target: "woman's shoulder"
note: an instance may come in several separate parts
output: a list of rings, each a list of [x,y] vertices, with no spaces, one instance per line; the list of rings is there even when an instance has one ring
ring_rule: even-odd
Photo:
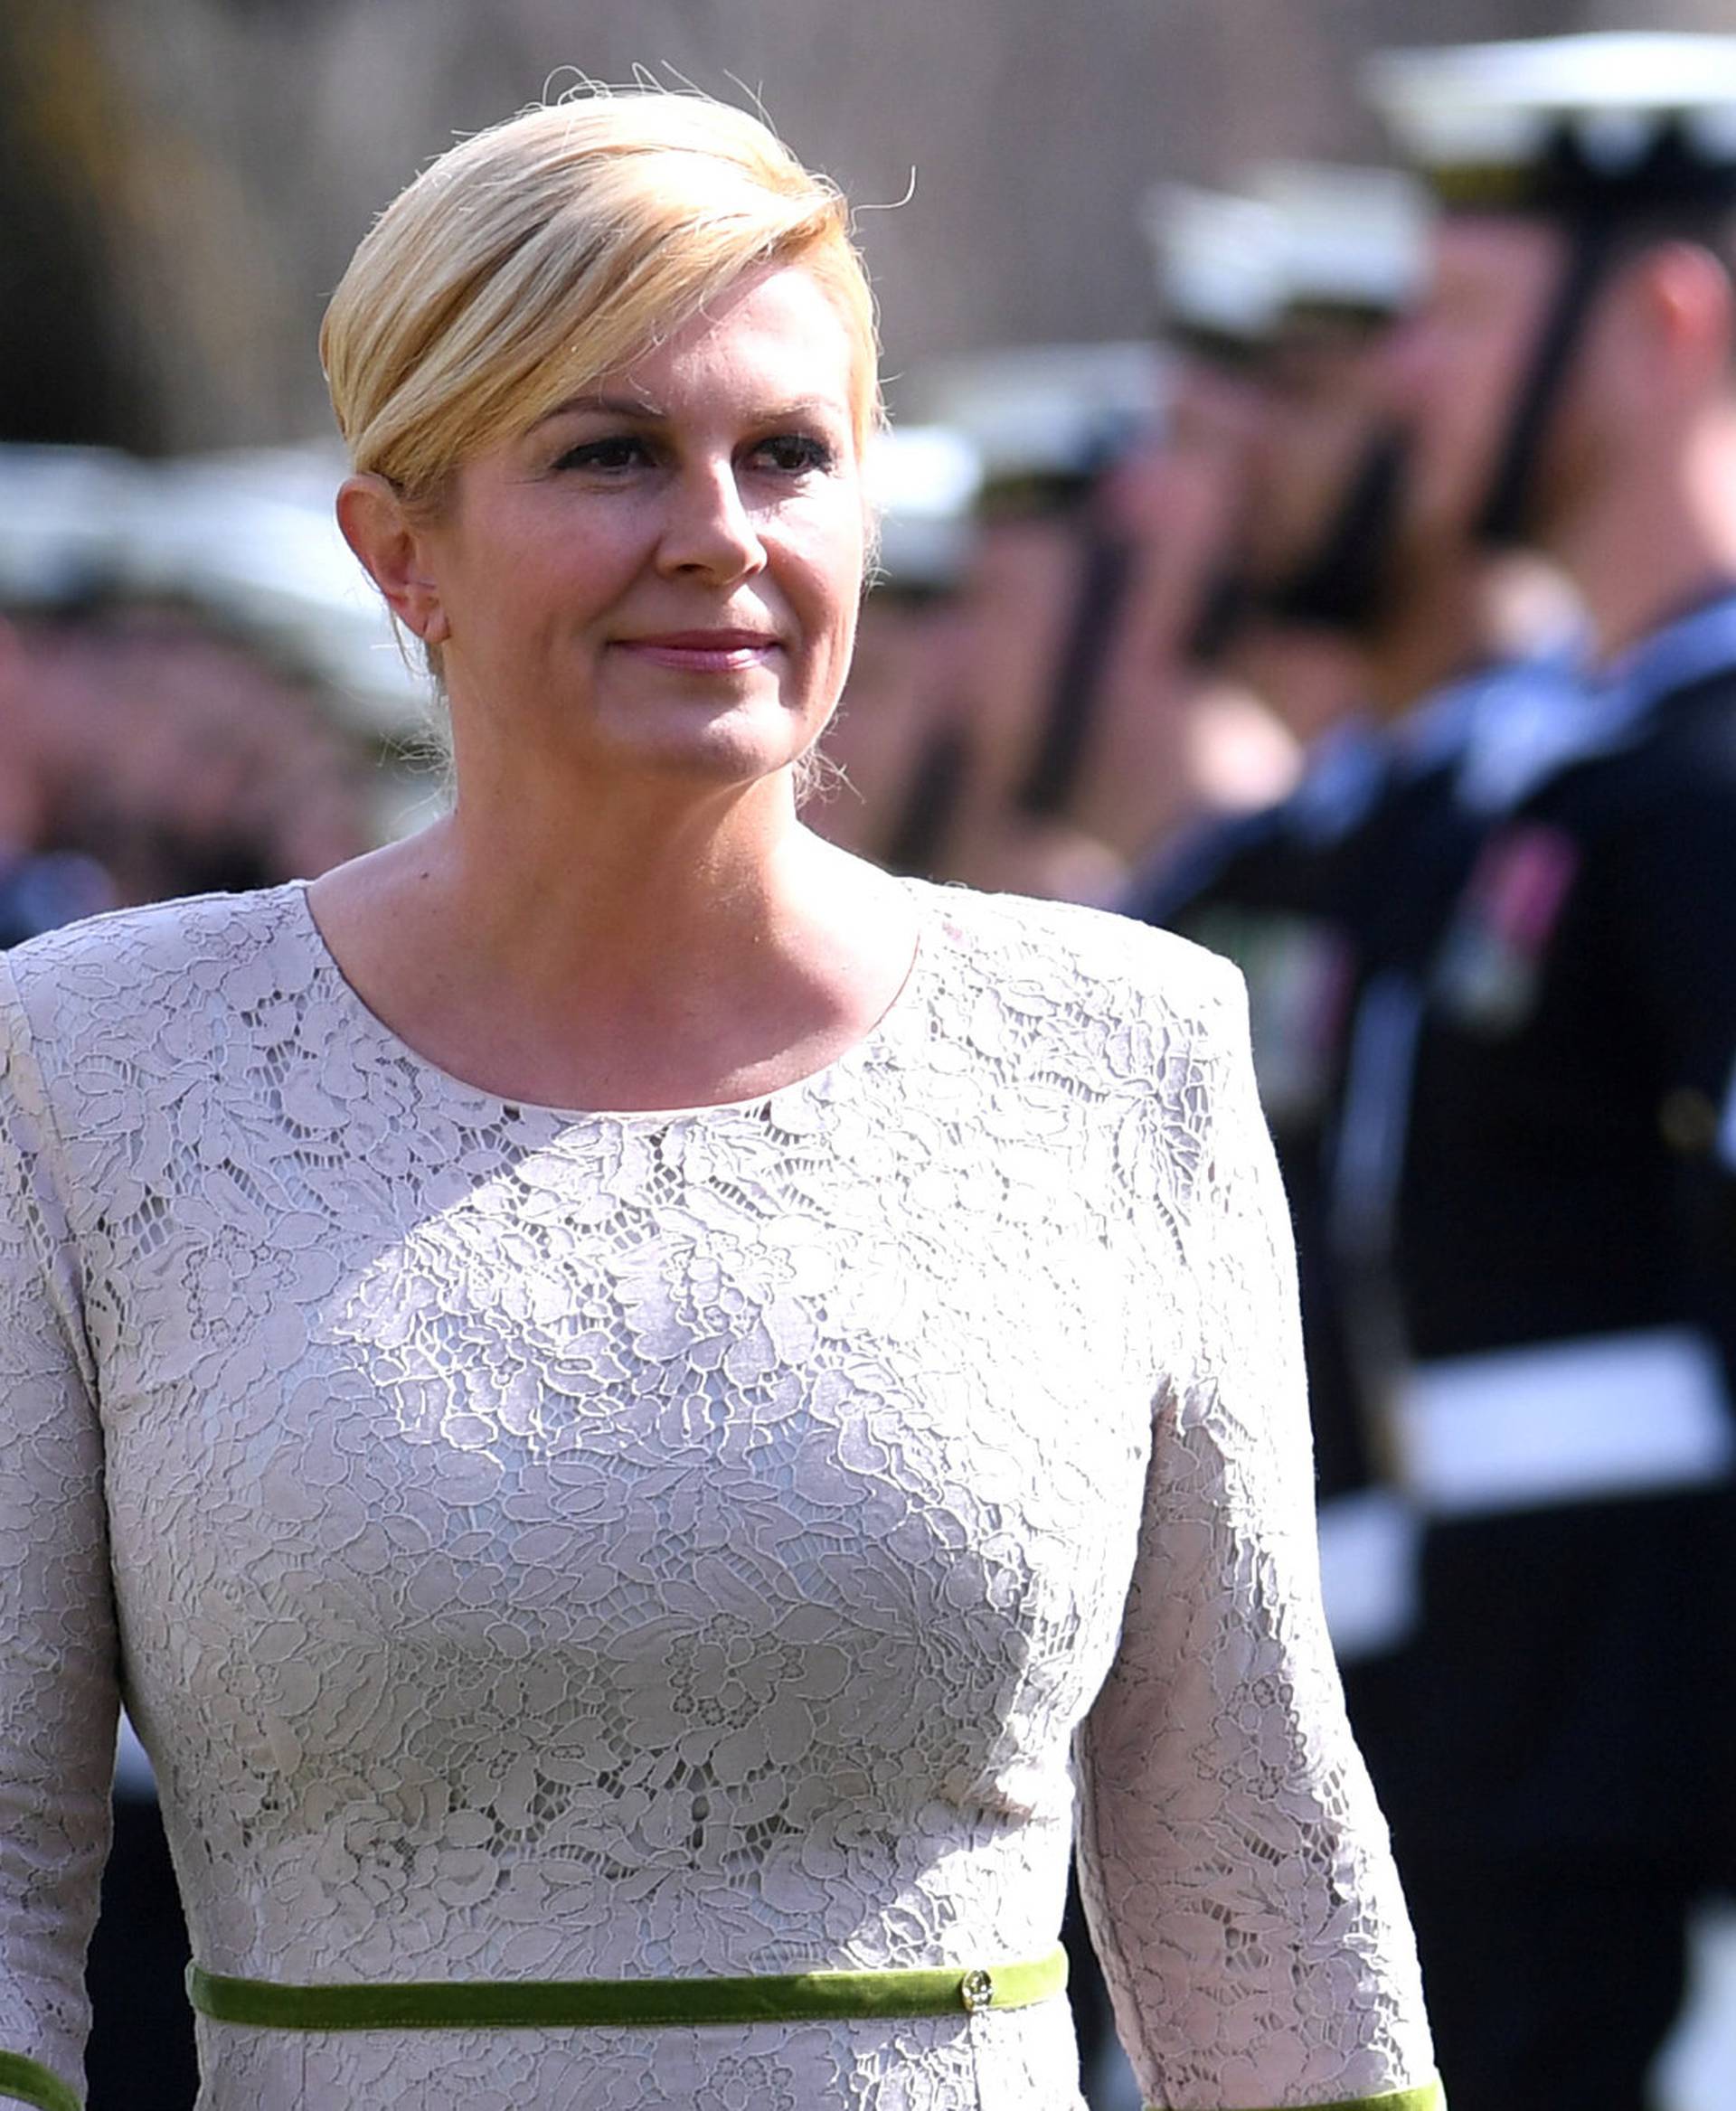
[[[1231,962],[1187,939],[1113,910],[1019,895],[979,892],[959,885],[910,882],[924,892],[948,942],[1016,1002],[1019,990],[1035,987],[1119,1009],[1126,1016],[1159,1017],[1205,1034],[1245,1035],[1246,1000],[1242,976]]]
[[[14,1045],[21,1039],[58,1051],[62,1066],[77,1051],[180,1049],[191,1054],[187,1023],[202,1015],[233,1017],[269,961],[267,979],[285,985],[307,974],[311,965],[300,938],[297,883],[246,893],[205,895],[111,912],[57,928],[11,950],[0,959],[0,1032]]]

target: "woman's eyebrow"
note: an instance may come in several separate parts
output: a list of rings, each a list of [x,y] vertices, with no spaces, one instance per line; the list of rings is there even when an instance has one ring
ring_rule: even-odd
[[[552,407],[533,423],[533,431],[562,416],[588,414],[617,417],[655,422],[668,422],[669,414],[642,398],[587,394],[569,398]],[[754,414],[754,421],[769,423],[819,413],[843,417],[846,408],[839,399],[816,395],[769,406]]]
[[[598,395],[580,395],[563,401],[552,408],[534,422],[533,430],[562,416],[577,414],[593,414],[665,421],[667,415],[642,398]]]
[[[842,422],[848,421],[848,405],[840,398],[817,395],[796,399],[769,408],[760,414],[764,423],[771,424],[816,415],[833,418]]]

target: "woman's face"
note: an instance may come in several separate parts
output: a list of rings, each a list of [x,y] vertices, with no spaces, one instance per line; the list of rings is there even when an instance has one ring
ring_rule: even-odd
[[[797,266],[754,271],[649,353],[461,468],[446,514],[420,541],[452,710],[460,795],[467,757],[490,750],[509,773],[576,767],[589,778],[678,775],[715,787],[751,782],[789,766],[820,733],[844,682],[861,592],[868,523],[852,419],[852,340],[820,284]]]

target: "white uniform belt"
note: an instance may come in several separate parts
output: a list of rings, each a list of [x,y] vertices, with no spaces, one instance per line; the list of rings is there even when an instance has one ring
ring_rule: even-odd
[[[1396,1428],[1401,1484],[1425,1513],[1439,1517],[1467,1516],[1711,1484],[1728,1479],[1736,1463],[1736,1440],[1721,1360],[1709,1339],[1693,1328],[1661,1328],[1570,1340],[1422,1364],[1410,1372],[1397,1401]]]
[[[1417,1556],[1421,1526],[1410,1503],[1387,1488],[1372,1488],[1331,1498],[1319,1506],[1317,1525],[1323,1603],[1330,1638],[1340,1663],[1354,1662],[1394,1651],[1414,1629],[1418,1616]]]

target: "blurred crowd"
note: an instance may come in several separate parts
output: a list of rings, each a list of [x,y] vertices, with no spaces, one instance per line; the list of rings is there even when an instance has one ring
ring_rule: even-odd
[[[430,740],[415,684],[360,589],[327,514],[336,468],[319,450],[192,465],[146,465],[93,450],[0,449],[0,943],[13,944],[77,915],[200,891],[251,888],[316,873],[370,847],[396,822]]]
[[[10,944],[70,915],[198,892],[247,889],[318,872],[370,845],[365,756],[287,670],[193,607],[118,603],[34,613],[10,627],[0,696],[5,739],[0,749],[0,835],[13,854],[0,889],[0,928]]]
[[[1142,344],[1026,348],[906,372],[873,466],[882,538],[851,678],[807,797],[814,827],[897,872],[1092,903],[1175,928],[1234,957],[1247,977],[1260,1087],[1292,1197],[1316,1419],[1326,1613],[1414,1909],[1444,2073],[1458,2111],[1636,2111],[1683,1999],[1691,1917],[1736,1881],[1736,38],[1592,37],[1389,57],[1370,79],[1404,170],[1274,164],[1222,193],[1168,185],[1148,200],[1155,326]],[[165,466],[33,450],[0,462],[0,945],[117,904],[313,875],[403,825],[434,796],[421,703],[325,517],[336,466],[318,449]],[[1080,2006],[1094,2103],[1119,2099],[1082,1958]],[[92,2106],[146,2100],[106,2076],[99,2025]]]
[[[1393,172],[1285,163],[1250,172],[1249,197],[1167,186],[1152,199],[1156,331],[1149,344],[1023,348],[906,376],[904,392],[924,416],[888,434],[879,466],[883,519],[878,583],[864,609],[856,659],[808,821],[826,834],[895,868],[971,884],[1117,906],[1133,880],[1216,821],[1271,808],[1297,787],[1322,735],[1354,716],[1396,717],[1430,690],[1485,662],[1571,643],[1580,617],[1567,578],[1533,551],[1485,554],[1405,516],[1400,450],[1417,406],[1408,401],[1403,326],[1424,282],[1425,197]]]

